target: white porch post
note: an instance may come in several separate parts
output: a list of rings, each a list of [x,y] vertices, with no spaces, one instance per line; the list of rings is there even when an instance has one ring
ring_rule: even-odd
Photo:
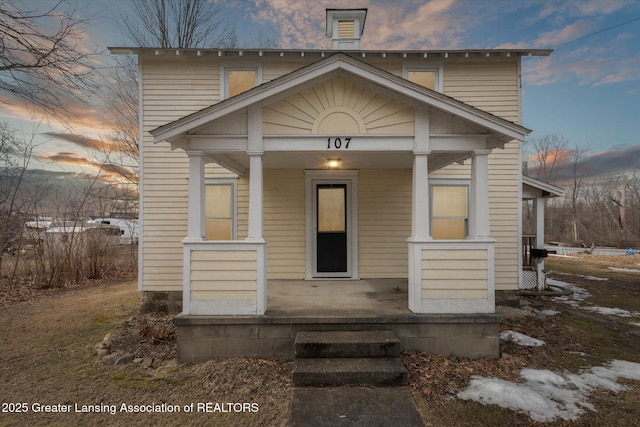
[[[262,152],[258,153],[249,153],[250,161],[249,196],[249,206],[248,231],[247,240],[263,240],[263,175]]]
[[[199,241],[206,240],[205,225],[205,190],[204,169],[205,165],[204,154],[202,151],[187,151],[189,162],[188,202],[188,208],[187,241]]]
[[[545,198],[538,197],[533,200],[533,228],[536,235],[534,245],[535,249],[544,249],[544,218]],[[544,274],[543,276],[544,266],[544,258],[538,258],[535,263],[537,282],[537,286],[539,290],[543,289],[545,285]]]
[[[470,239],[484,239],[490,236],[488,185],[488,156],[491,150],[475,150],[472,156],[471,173],[471,185],[469,197],[470,201],[469,236]]]
[[[429,219],[430,215],[429,185],[428,172],[428,152],[423,152],[414,156],[413,175],[413,189],[412,196],[413,200],[412,221],[412,240],[431,240],[430,227],[430,223]]]
[[[422,288],[422,250],[424,243],[432,241],[430,227],[430,206],[428,157],[430,153],[430,123],[429,107],[421,106],[414,109],[415,122],[413,175],[412,186],[412,223],[411,236],[408,240],[408,308],[415,313],[424,313],[426,309],[423,305]]]
[[[263,158],[264,150],[262,126],[262,103],[258,103],[248,106],[248,148],[247,153],[249,157],[249,204],[247,241],[255,242],[258,247],[256,254],[256,314],[261,315],[265,313],[267,308],[267,282],[266,243],[263,236]]]

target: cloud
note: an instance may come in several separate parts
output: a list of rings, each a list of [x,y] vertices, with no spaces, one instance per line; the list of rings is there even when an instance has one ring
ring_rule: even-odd
[[[100,181],[105,182],[123,181],[132,182],[138,182],[138,178],[130,168],[123,166],[106,162],[102,163],[86,157],[80,156],[75,153],[65,152],[60,152],[53,154],[36,156],[37,159],[41,161],[66,164],[81,167],[89,167],[97,171],[97,176]]]
[[[618,147],[613,149],[590,154],[588,153],[581,158],[578,164],[578,176],[588,180],[592,180],[599,177],[616,176],[635,171],[640,171],[640,144],[628,146]],[[552,163],[553,156],[557,158],[554,171],[554,181],[561,183],[573,180],[573,172],[574,166],[572,162],[576,152],[575,150],[560,150],[552,154],[547,163]],[[535,164],[536,154],[529,157],[529,175],[536,176],[537,168]]]
[[[282,0],[255,0],[254,19],[258,21],[268,21],[280,27],[281,41],[281,48],[330,48],[330,41],[325,34],[325,8],[369,8],[361,45],[363,49],[408,49],[453,48],[462,43],[463,21],[454,17],[452,13],[458,4],[458,0],[433,0],[425,2],[389,2],[378,0],[369,0],[357,2],[347,1],[320,0],[314,2]]]
[[[110,145],[98,139],[70,133],[58,132],[45,132],[44,135],[70,142],[84,148],[88,148],[94,150],[105,152],[109,152]]]

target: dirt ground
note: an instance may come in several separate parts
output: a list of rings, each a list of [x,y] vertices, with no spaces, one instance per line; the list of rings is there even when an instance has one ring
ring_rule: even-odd
[[[285,425],[291,392],[290,363],[256,359],[237,359],[217,361],[196,365],[177,365],[174,359],[165,360],[155,369],[132,363],[118,366],[107,365],[96,354],[96,345],[110,332],[114,334],[135,315],[139,307],[139,296],[135,282],[129,281],[41,296],[30,301],[4,306],[0,313],[0,330],[3,334],[0,361],[0,426],[121,425],[143,426],[208,425],[216,426]],[[141,406],[154,405],[179,405],[180,413],[122,412],[122,403]],[[83,405],[109,410],[111,405],[116,405],[116,414],[75,412],[76,403],[81,411]],[[58,413],[50,411],[69,408],[71,413]],[[185,413],[184,408],[194,403],[193,412]],[[231,406],[227,403],[245,403],[249,405]],[[34,412],[39,409],[50,412]]]
[[[0,309],[0,330],[3,334],[0,355],[0,403],[7,404],[0,413],[0,426],[43,425],[173,425],[276,426],[285,425],[292,392],[290,362],[258,359],[237,359],[219,360],[197,365],[178,365],[175,360],[175,340],[170,317],[137,315],[139,296],[134,282],[129,281],[35,296],[32,300],[2,305]],[[534,310],[511,310],[515,315],[504,319],[502,330],[511,329],[548,342],[544,347],[521,347],[510,342],[501,345],[502,358],[472,360],[467,358],[410,353],[403,354],[403,360],[410,372],[410,386],[425,424],[431,426],[539,426],[524,413],[455,398],[455,393],[467,387],[472,376],[479,375],[519,382],[519,370],[526,367],[551,369],[556,372],[577,372],[615,359],[640,362],[640,327],[631,324],[629,319],[610,317],[571,308],[546,297],[531,298],[542,305],[536,309],[555,309],[562,314],[540,318]],[[608,270],[610,264],[635,269],[640,257],[549,258],[547,265],[551,277],[573,283],[588,290],[591,304],[640,311],[640,274]],[[600,392],[589,399],[598,412],[587,411],[577,422],[557,421],[544,424],[552,426],[640,426],[640,386],[639,382],[621,381],[632,389],[618,393]],[[133,353],[140,363],[108,365],[95,353],[106,334],[111,334],[109,340],[113,354]],[[123,405],[163,405],[178,405],[179,413],[134,413],[121,410]],[[115,404],[115,414],[75,412],[75,404],[108,410]],[[591,275],[610,279],[606,281],[594,281],[585,277]],[[70,413],[50,412],[65,407],[72,409]],[[144,360],[156,359],[152,367],[146,367]],[[247,403],[243,406],[232,407],[217,404]],[[630,320],[640,322],[639,316]]]

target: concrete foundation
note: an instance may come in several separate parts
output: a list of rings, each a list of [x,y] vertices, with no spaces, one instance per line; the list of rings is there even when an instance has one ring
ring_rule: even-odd
[[[180,313],[182,310],[182,303],[183,295],[182,291],[143,291],[141,294],[142,303],[141,304],[141,313]]]
[[[471,357],[499,357],[499,316],[495,314],[461,315],[408,315],[360,318],[356,317],[317,317],[235,316],[231,317],[177,316],[174,321],[177,327],[178,345],[178,361],[186,363],[195,363],[217,358],[254,356],[290,360],[294,358],[294,340],[299,331],[336,331],[390,330],[399,338],[401,351],[422,351],[433,354],[450,354]]]

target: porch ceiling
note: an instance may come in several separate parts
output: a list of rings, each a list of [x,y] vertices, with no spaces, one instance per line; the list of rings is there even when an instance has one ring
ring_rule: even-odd
[[[346,170],[375,169],[412,169],[414,157],[412,151],[400,151],[390,152],[386,151],[364,152],[345,151],[337,152],[265,152],[263,156],[263,168],[268,169],[295,169],[318,170],[329,169],[328,159],[340,159],[339,169]],[[238,169],[249,170],[249,156],[243,152],[234,152],[215,157],[209,159],[242,174],[243,171]],[[430,153],[429,158],[429,171],[435,171],[451,163],[460,162],[470,157],[471,153]]]

